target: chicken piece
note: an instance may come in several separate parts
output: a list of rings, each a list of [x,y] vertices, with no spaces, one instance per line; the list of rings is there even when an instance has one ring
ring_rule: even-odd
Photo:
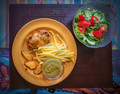
[[[23,51],[21,52],[22,54],[25,58],[25,59],[30,60],[32,60],[32,58],[31,54],[27,51]]]
[[[42,69],[42,65],[40,64],[39,63],[35,71],[34,70],[34,74],[38,75],[39,74],[41,73]]]
[[[26,66],[31,69],[31,70],[36,68],[36,63],[33,61],[28,61],[25,63],[25,67]]]
[[[37,48],[41,46],[45,46],[44,45],[49,43],[50,42],[50,38],[49,34],[47,30],[40,30],[36,32],[28,38],[28,46],[32,48]]]

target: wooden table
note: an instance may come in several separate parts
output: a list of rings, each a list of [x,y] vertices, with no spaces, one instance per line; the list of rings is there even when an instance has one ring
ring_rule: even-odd
[[[58,84],[54,86],[48,87],[51,88],[71,88],[90,87],[111,87],[112,85],[112,48],[111,43],[106,46],[102,48],[92,49],[93,48],[88,48],[83,45],[75,38],[77,45],[78,52],[77,55],[77,61],[75,66],[72,72],[65,80]],[[10,87],[13,88],[40,88],[40,87],[33,85],[26,81],[19,75],[14,66],[11,55],[11,51],[12,43],[16,34],[23,25],[32,20],[38,18],[51,18],[59,21],[69,28],[68,29],[72,32],[72,33],[74,37],[75,37],[73,33],[72,26],[72,21],[75,14],[79,7],[80,9],[81,5],[20,5],[14,4],[16,5],[10,5],[9,12],[9,26],[10,42],[10,46],[9,44],[10,50]]]

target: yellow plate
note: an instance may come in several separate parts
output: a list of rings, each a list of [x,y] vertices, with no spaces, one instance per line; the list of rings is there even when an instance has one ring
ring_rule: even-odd
[[[72,71],[76,62],[77,52],[76,44],[74,39],[71,33],[64,25],[57,21],[52,19],[46,18],[39,18],[41,19],[36,19],[31,21],[22,27],[17,34],[14,40],[12,47],[12,56],[15,67],[20,75],[27,81],[35,85],[40,86],[51,86],[61,82],[62,81],[66,78],[68,77],[68,76]],[[53,30],[54,33],[58,33],[63,39],[66,43],[67,46],[69,50],[75,53],[75,62],[65,63],[64,64],[64,72],[62,76],[58,79],[53,81],[48,80],[44,77],[42,73],[39,75],[34,75],[33,72],[32,72],[28,70],[26,72],[25,68],[24,63],[25,60],[21,54],[21,50],[26,49],[27,49],[25,45],[24,45],[27,34],[28,35],[34,30],[38,28],[47,28]]]

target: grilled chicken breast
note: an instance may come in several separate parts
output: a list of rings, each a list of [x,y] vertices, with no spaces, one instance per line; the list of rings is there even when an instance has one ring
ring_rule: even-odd
[[[37,48],[41,46],[45,46],[44,45],[49,43],[50,41],[50,36],[48,32],[49,31],[42,29],[44,30],[39,30],[33,34],[28,38],[28,46],[32,48]]]

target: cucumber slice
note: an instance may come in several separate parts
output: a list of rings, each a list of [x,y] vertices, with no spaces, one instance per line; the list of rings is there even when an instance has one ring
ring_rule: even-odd
[[[105,17],[103,12],[102,14],[101,11],[98,11],[94,13],[94,17],[95,15],[99,20],[101,22],[105,21]]]
[[[86,17],[90,17],[92,14],[91,10],[87,9],[85,10],[82,11],[82,12]]]
[[[88,39],[86,41],[89,43],[87,44],[94,45],[95,45],[95,41],[92,41]]]
[[[94,13],[94,16],[98,18],[99,20],[100,21],[102,17],[101,13],[102,12],[98,11]]]
[[[93,33],[88,33],[89,36],[93,37],[94,36]]]
[[[100,23],[101,22],[105,21],[105,17],[103,12],[101,15]]]

